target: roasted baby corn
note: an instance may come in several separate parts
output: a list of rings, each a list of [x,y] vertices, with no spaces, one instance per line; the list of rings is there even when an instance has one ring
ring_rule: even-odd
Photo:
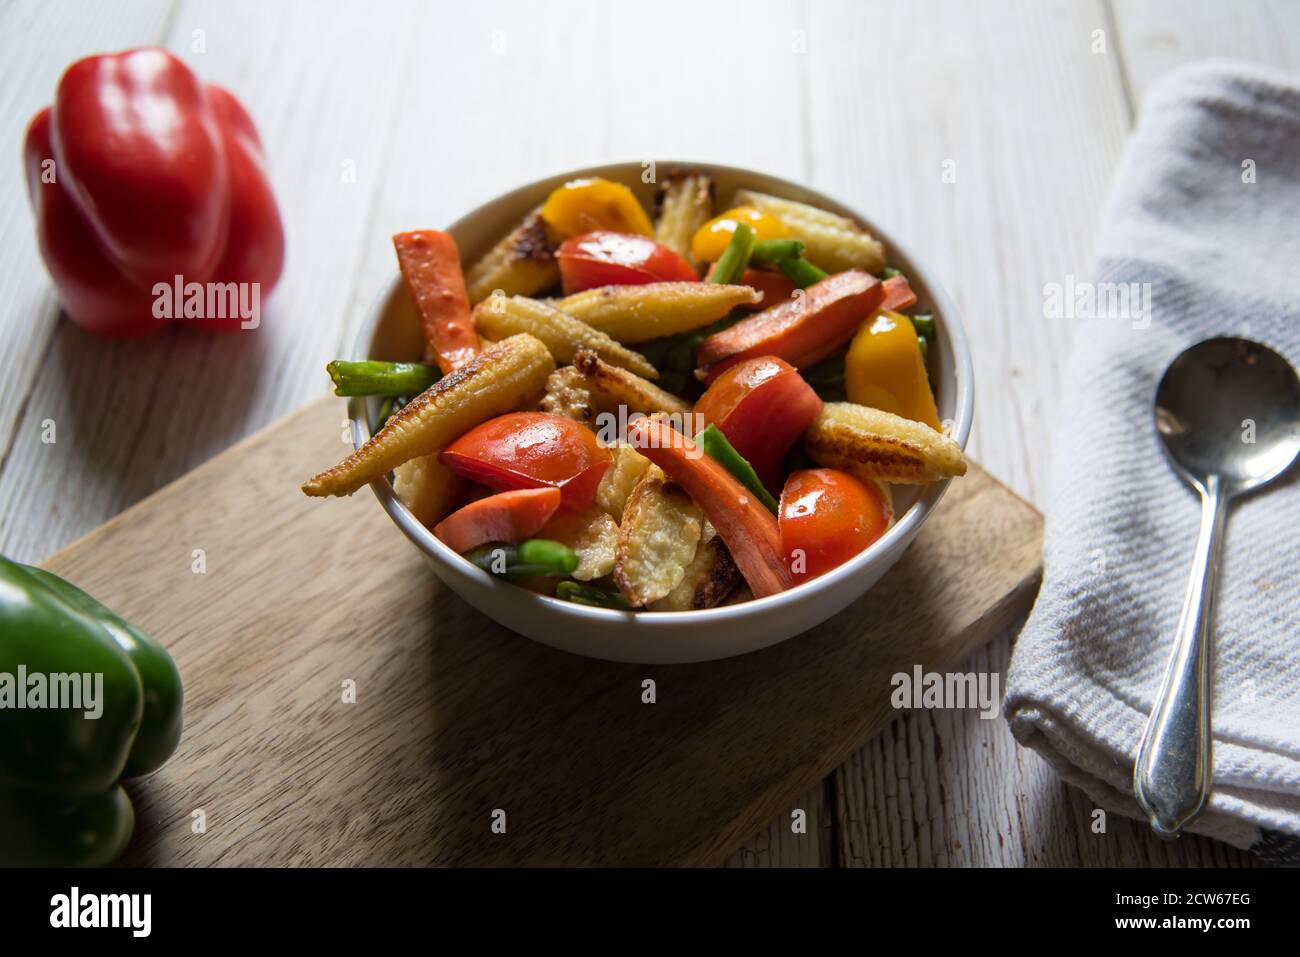
[[[505,295],[532,295],[560,282],[558,265],[554,258],[554,244],[540,215],[539,207],[534,210],[510,233],[466,272],[467,293],[471,304],[479,303],[499,288]]]
[[[692,266],[696,265],[691,252],[692,239],[695,233],[713,214],[714,183],[710,177],[696,170],[673,170],[656,195],[657,220],[655,226],[655,240],[682,255]]]
[[[514,334],[527,333],[534,335],[544,343],[558,363],[570,363],[578,349],[588,349],[610,364],[624,368],[649,379],[658,378],[658,373],[650,362],[641,354],[626,348],[593,326],[565,314],[549,304],[523,296],[509,296],[494,293],[478,304],[473,311],[474,324],[485,337],[498,340]]]
[[[623,343],[637,343],[696,329],[720,319],[737,306],[758,304],[763,295],[749,286],[727,285],[693,282],[662,282],[637,285],[608,286],[589,289],[561,299],[556,305],[561,311],[585,322]]]
[[[668,481],[663,471],[652,465],[631,492],[620,526],[613,577],[619,589],[633,607],[642,607],[667,596],[684,578],[687,567],[694,559],[701,536],[703,519],[701,510],[680,487]]]
[[[739,190],[735,197],[736,205],[751,206],[782,220],[805,245],[807,259],[825,271],[833,273],[855,268],[878,274],[885,265],[885,251],[883,245],[852,220],[813,206],[747,190]]]
[[[806,453],[820,465],[844,470],[861,479],[877,479],[894,484],[923,484],[966,474],[967,467],[961,449],[953,440],[924,424],[876,409],[845,402],[833,402],[824,404],[823,411],[804,434]]]
[[[531,402],[541,392],[555,364],[544,343],[529,334],[514,335],[481,353],[465,365],[446,376],[396,412],[376,435],[341,463],[305,482],[301,489],[309,496],[349,495],[415,457],[435,453],[477,424]]]
[[[394,492],[398,498],[423,525],[431,528],[450,513],[464,488],[464,481],[440,463],[434,454],[412,458],[395,468],[393,486]]]
[[[593,427],[597,414],[596,403],[580,372],[572,366],[566,366],[555,371],[548,377],[544,394],[538,405],[541,411],[571,419]]]
[[[680,611],[712,608],[722,603],[741,580],[740,574],[725,544],[710,523],[705,520],[700,541],[693,560],[686,566],[682,580],[664,597],[647,606],[653,611]]]
[[[628,413],[640,412],[647,415],[659,412],[666,412],[680,415],[691,412],[691,404],[627,370],[611,365],[589,350],[578,350],[571,367],[577,374],[566,375],[566,382],[586,389],[603,411],[614,411],[620,406],[625,406]]]

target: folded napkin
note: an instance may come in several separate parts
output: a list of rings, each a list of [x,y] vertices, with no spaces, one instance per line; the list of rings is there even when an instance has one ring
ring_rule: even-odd
[[[1171,650],[1200,521],[1200,498],[1167,466],[1152,426],[1152,397],[1163,370],[1178,353],[1199,340],[1220,335],[1246,335],[1300,364],[1300,88],[1295,77],[1244,65],[1210,61],[1175,71],[1150,90],[1115,183],[1092,271],[1093,286],[1068,278],[1044,291],[1047,321],[1077,322],[1059,417],[1052,430],[1053,461],[1046,508],[1045,573],[1038,601],[1015,647],[1003,711],[1017,740],[1041,753],[1064,779],[1084,790],[1101,807],[1144,820],[1133,796],[1131,777],[1138,744]],[[1300,859],[1300,467],[1263,491],[1236,500],[1229,511],[1213,628],[1213,789],[1206,810],[1189,828],[1279,861]]]

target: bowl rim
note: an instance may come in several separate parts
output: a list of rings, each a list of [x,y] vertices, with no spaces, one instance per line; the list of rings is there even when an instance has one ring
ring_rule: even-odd
[[[638,628],[683,628],[706,623],[721,623],[763,614],[796,601],[814,601],[818,595],[859,574],[902,541],[904,549],[946,492],[950,479],[931,484],[879,539],[852,559],[829,572],[779,593],[734,604],[686,611],[628,611],[592,607],[522,589],[475,566],[436,538],[398,499],[387,476],[369,484],[386,512],[407,538],[425,554],[461,577],[467,577],[488,588],[510,589],[512,599],[529,601],[535,607],[590,623],[620,624],[635,616]],[[974,388],[970,348],[956,305],[934,275],[900,243],[874,221],[847,204],[784,177],[742,167],[704,161],[657,159],[654,166],[669,169],[676,167],[766,179],[811,197],[810,201],[846,211],[908,264],[907,275],[919,277],[928,293],[932,309],[940,318],[938,325],[950,345],[956,396],[950,436],[965,451],[973,422]],[[483,200],[445,228],[451,233],[489,204],[520,198],[554,181],[599,176],[615,179],[645,168],[644,161],[631,159],[552,173]],[[398,272],[377,293],[359,330],[351,353],[354,360],[370,359],[369,346],[385,313],[385,306],[403,282]],[[357,449],[371,436],[365,396],[348,400],[353,442]]]

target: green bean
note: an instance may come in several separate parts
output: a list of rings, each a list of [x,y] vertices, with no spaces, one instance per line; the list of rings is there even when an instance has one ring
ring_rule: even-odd
[[[917,336],[918,342],[923,361],[924,363],[928,358],[928,340],[923,336]]]
[[[898,268],[887,266],[881,270],[880,277],[882,280],[904,275]]]
[[[936,333],[934,317],[930,314],[919,314],[911,317],[911,321],[917,333],[926,338],[933,338]]]
[[[535,577],[553,577],[569,575],[577,566],[580,560],[574,551],[560,542],[543,539],[529,539],[517,545],[497,544],[485,545],[466,554],[467,558],[476,565],[491,574],[508,579]]]
[[[630,610],[630,605],[621,593],[609,592],[599,588],[572,581],[564,581],[557,585],[556,596],[564,600],[583,605],[621,610]]]
[[[383,399],[376,419],[371,431],[372,435],[379,432],[383,428],[387,421],[394,411],[395,401],[395,397],[388,396]]]
[[[709,425],[695,438],[707,454],[721,465],[755,495],[765,507],[775,514],[779,508],[778,502],[765,488],[751,464],[735,450],[726,437],[715,425]]]
[[[778,263],[782,260],[802,257],[805,248],[802,241],[794,239],[769,239],[755,242],[751,253],[750,260],[751,265],[773,265]]]
[[[708,282],[719,284],[734,284],[739,281],[748,265],[755,242],[755,233],[751,227],[743,223],[738,223],[726,249],[716,264]]]
[[[827,274],[804,258],[785,259],[778,262],[778,267],[798,288],[806,288],[826,278]]]
[[[402,363],[378,361],[356,361],[336,360],[327,364],[326,368],[335,386],[335,396],[362,396],[369,395],[392,396],[404,396],[415,395],[424,391],[441,378],[441,372],[436,366],[413,363]]]

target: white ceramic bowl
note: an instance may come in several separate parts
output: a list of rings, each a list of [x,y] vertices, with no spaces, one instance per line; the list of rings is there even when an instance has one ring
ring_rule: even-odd
[[[894,486],[895,524],[871,547],[837,569],[786,592],[758,600],[706,610],[674,613],[625,612],[587,607],[539,595],[493,577],[462,558],[434,537],[396,498],[388,480],[371,485],[384,508],[448,587],[484,614],[516,632],[553,647],[585,656],[634,663],[685,663],[718,659],[751,652],[793,637],[837,614],[877,582],[904,552],[944,492],[946,482],[917,489]],[[747,188],[817,205],[854,218],[885,243],[889,263],[906,273],[923,309],[934,313],[938,338],[928,360],[941,419],[951,422],[951,435],[964,448],[971,428],[973,405],[972,368],[967,341],[953,304],[930,273],[872,219],[825,196],[775,177],[742,169],[701,163],[660,161],[658,171],[680,166],[704,170],[716,179],[718,200],[727,201],[736,189]],[[464,262],[472,262],[504,236],[555,187],[573,178],[599,176],[630,185],[649,209],[654,186],[642,183],[643,164],[636,162],[570,171],[516,189],[473,210],[450,227]],[[354,358],[419,362],[423,349],[419,323],[396,273],[368,316],[354,351]],[[350,408],[355,443],[359,446],[370,436],[368,424],[377,413],[378,401],[353,399]],[[431,224],[409,223],[410,229]]]

